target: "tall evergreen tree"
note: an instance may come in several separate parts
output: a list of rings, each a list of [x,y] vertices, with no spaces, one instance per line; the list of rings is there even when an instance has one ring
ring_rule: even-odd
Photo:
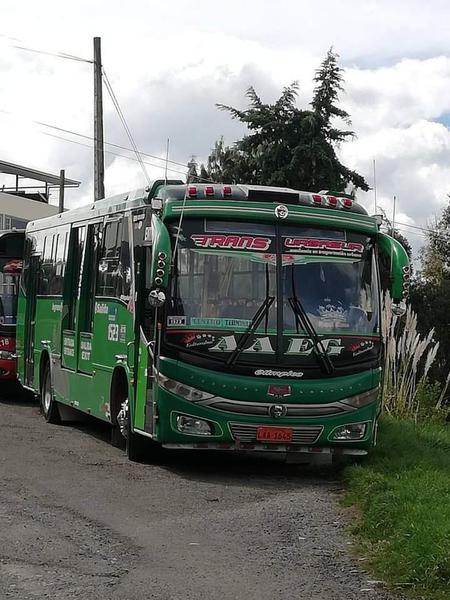
[[[336,145],[354,135],[352,131],[337,128],[335,122],[338,117],[349,124],[349,115],[337,106],[338,97],[343,88],[342,70],[337,63],[338,55],[330,50],[315,75],[316,86],[310,110],[298,108],[296,104],[299,86],[297,81],[285,88],[277,101],[272,104],[265,104],[252,86],[246,92],[249,103],[248,109],[242,110],[223,104],[216,105],[247,126],[249,133],[231,147],[224,146],[223,139],[218,141],[209,157],[207,170],[210,178],[217,181],[286,186],[298,189],[311,190],[330,189],[343,192],[348,185],[367,190],[368,185],[362,176],[344,166],[336,156]]]
[[[187,183],[193,183],[198,182],[199,179],[197,169],[198,166],[194,156],[192,156],[190,161],[187,164],[188,170],[186,175],[186,179]]]
[[[314,90],[314,95],[311,104],[315,113],[322,119],[322,127],[325,132],[327,139],[332,142],[341,142],[354,135],[354,131],[337,129],[332,127],[332,119],[339,118],[343,120],[345,124],[350,125],[350,115],[336,104],[339,98],[339,93],[344,91],[342,69],[338,63],[338,56],[331,47],[315,75],[314,80],[317,84]]]

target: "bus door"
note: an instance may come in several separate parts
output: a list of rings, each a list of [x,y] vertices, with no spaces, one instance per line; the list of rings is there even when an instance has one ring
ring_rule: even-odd
[[[77,334],[79,315],[78,316],[83,279],[83,265],[85,252],[86,232],[86,226],[72,227],[70,234],[68,263],[70,268],[65,281],[64,296],[64,313],[62,339],[62,367],[73,370],[77,370],[77,360],[78,338]]]
[[[33,387],[34,361],[34,344],[36,317],[36,297],[38,285],[38,280],[40,273],[40,255],[36,254],[32,254],[30,258],[24,274],[26,293],[25,325],[24,334],[25,341],[24,348],[24,384],[29,387]]]
[[[150,434],[154,434],[156,416],[155,405],[156,400],[154,393],[156,388],[154,384],[154,356],[157,349],[158,335],[158,312],[162,313],[162,308],[157,309],[148,303],[148,295],[151,287],[150,276],[150,269],[152,249],[144,240],[142,247],[135,247],[135,257],[134,261],[136,296],[136,328],[135,332],[137,348],[137,359],[135,367],[135,374],[136,387],[134,407],[131,407],[134,426]]]
[[[92,362],[92,346],[94,317],[95,293],[97,274],[97,267],[102,244],[102,224],[101,222],[88,225],[85,253],[83,264],[83,272],[81,276],[81,289],[78,316],[78,354],[77,370],[92,375],[93,371]]]

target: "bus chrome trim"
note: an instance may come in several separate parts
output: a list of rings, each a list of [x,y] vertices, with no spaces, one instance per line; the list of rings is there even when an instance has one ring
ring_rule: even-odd
[[[342,455],[365,456],[369,453],[365,450],[352,448],[336,448],[327,446],[323,447],[312,447],[300,445],[274,444],[265,444],[261,443],[249,444],[198,442],[200,443],[181,444],[173,443],[161,444],[165,449],[174,450],[211,450],[222,451],[245,452],[270,452],[294,454],[329,455]]]
[[[234,400],[218,397],[207,400],[198,402],[195,404],[207,406],[212,409],[240,414],[255,416],[269,416],[269,409],[275,402],[250,402]],[[286,408],[286,417],[310,417],[338,415],[353,412],[358,409],[338,401],[335,402],[320,404],[290,404],[281,402]]]
[[[139,429],[135,428],[133,428],[133,432],[142,435],[151,439],[154,439],[154,435]]]

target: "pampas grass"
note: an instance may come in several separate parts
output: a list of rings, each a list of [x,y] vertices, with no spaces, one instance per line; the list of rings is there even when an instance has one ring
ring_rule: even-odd
[[[426,382],[429,371],[436,358],[440,342],[434,342],[434,328],[430,331],[426,337],[421,337],[417,330],[417,315],[408,307],[404,323],[399,321],[399,317],[392,312],[392,302],[389,292],[385,293],[383,305],[382,334],[385,352],[385,365],[383,385],[383,408],[385,412],[396,417],[403,418],[407,417],[417,419],[420,413],[421,397],[417,390]],[[440,408],[441,398],[436,405],[436,409]],[[450,379],[450,374],[447,380],[447,386]]]

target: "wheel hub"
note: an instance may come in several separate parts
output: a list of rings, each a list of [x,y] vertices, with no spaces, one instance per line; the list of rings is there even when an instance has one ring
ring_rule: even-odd
[[[118,426],[123,437],[127,438],[128,411],[128,398],[121,404],[121,408],[117,416],[117,420]]]

